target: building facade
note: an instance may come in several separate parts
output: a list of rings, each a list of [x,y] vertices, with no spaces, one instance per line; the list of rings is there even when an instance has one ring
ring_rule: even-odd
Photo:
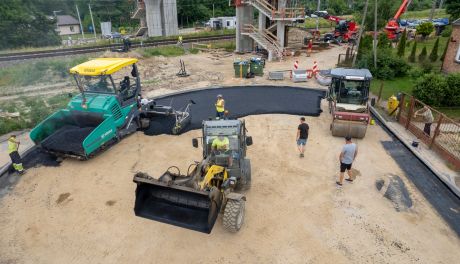
[[[443,61],[442,68],[443,73],[460,73],[460,19],[456,19],[452,24],[452,33],[450,38],[448,41],[448,45],[446,53]]]
[[[79,21],[75,18],[69,15],[59,15],[61,16],[57,16],[57,29],[56,29],[59,33],[59,35],[70,35],[79,34],[81,33]]]

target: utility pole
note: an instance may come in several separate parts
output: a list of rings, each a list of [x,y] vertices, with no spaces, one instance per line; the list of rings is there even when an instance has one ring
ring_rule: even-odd
[[[90,4],[88,4],[89,9],[90,13],[90,15],[92,23],[93,31],[95,40],[97,39],[96,30],[94,23],[92,12]]]
[[[378,21],[377,16],[378,0],[375,0],[374,7],[374,32],[373,43],[374,67],[376,70],[377,66],[377,23]]]
[[[316,29],[318,32],[319,28],[319,17],[317,17],[316,20]],[[317,11],[320,11],[321,0],[318,0],[317,9]]]
[[[78,17],[79,23],[80,23],[80,27],[83,39],[85,39],[84,34],[84,33],[81,20],[79,12],[78,6],[76,3],[75,7],[76,5],[76,9]]]
[[[359,50],[359,46],[362,34],[364,29],[364,25],[366,18],[367,14],[368,4],[369,0],[366,0],[365,4],[363,17],[359,32],[358,37],[356,52],[356,54],[353,58],[352,65],[353,68],[355,66],[356,60]]]
[[[432,5],[429,18],[429,21],[432,21],[433,19],[436,7],[437,0],[432,0]]]

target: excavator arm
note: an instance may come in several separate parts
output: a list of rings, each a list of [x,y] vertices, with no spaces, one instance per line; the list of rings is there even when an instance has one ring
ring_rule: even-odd
[[[393,18],[388,21],[385,27],[385,30],[387,34],[388,39],[392,40],[397,39],[399,31],[399,23],[398,21],[401,16],[401,15],[405,13],[409,4],[410,4],[412,0],[403,0],[403,1]]]

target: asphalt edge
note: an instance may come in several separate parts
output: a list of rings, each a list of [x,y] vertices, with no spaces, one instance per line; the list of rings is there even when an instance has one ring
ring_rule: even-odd
[[[436,169],[436,168],[431,165],[429,161],[414,151],[409,142],[407,142],[399,135],[397,131],[387,125],[387,122],[383,117],[374,107],[370,106],[370,110],[372,113],[387,130],[394,136],[419,160],[434,174],[459,198],[460,198],[460,188],[454,185],[442,175],[443,174]]]

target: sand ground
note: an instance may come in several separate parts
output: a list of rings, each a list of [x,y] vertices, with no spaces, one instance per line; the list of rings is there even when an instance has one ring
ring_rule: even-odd
[[[252,161],[253,187],[247,192],[246,217],[242,229],[234,235],[223,229],[220,216],[210,236],[200,233],[136,217],[133,212],[135,184],[131,181],[135,171],[144,171],[158,176],[171,165],[177,165],[184,171],[191,162],[200,159],[201,150],[191,147],[191,139],[201,135],[198,129],[179,136],[166,135],[151,137],[136,133],[104,153],[89,161],[65,160],[60,167],[42,167],[30,169],[10,194],[0,199],[0,263],[242,263],[456,263],[460,257],[460,239],[439,216],[383,149],[381,141],[391,139],[379,126],[370,126],[365,139],[358,141],[360,152],[355,165],[356,181],[339,189],[335,185],[338,166],[337,155],[344,140],[330,136],[328,114],[324,113],[319,117],[306,117],[311,129],[305,158],[301,159],[296,155],[295,134],[298,117],[286,115],[270,115],[250,116],[246,118],[249,134],[253,136],[254,145],[249,148],[248,155]],[[407,211],[397,212],[391,203],[376,190],[375,181],[389,174],[399,175],[406,183],[415,205]]]

